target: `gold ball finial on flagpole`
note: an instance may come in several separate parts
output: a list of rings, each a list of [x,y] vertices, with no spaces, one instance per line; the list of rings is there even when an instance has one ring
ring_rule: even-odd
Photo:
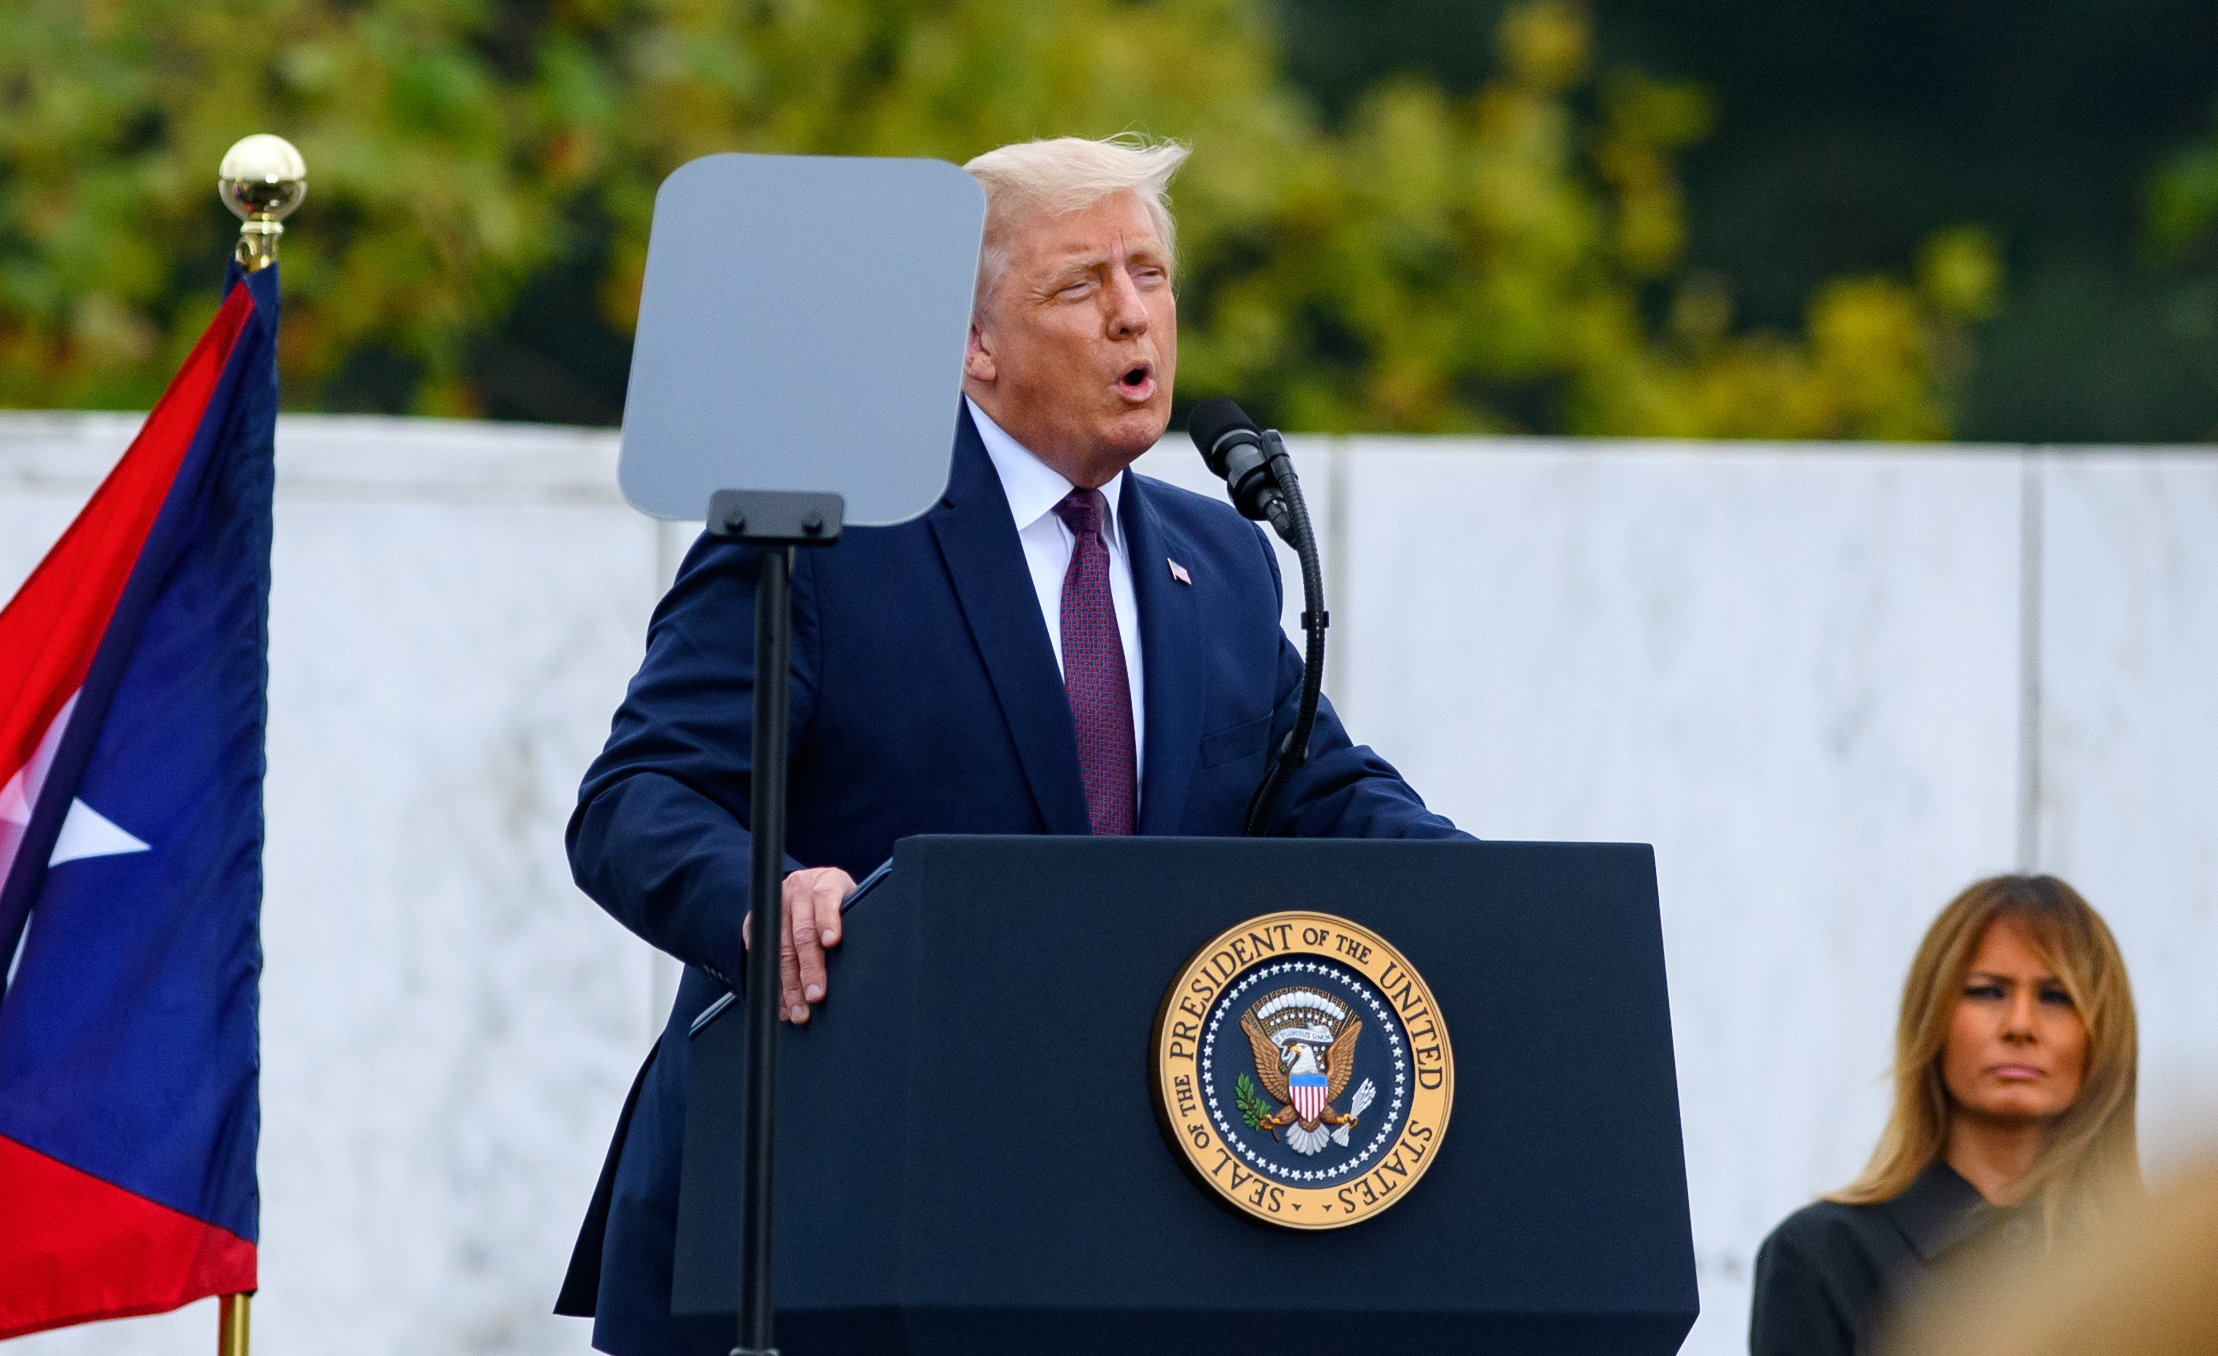
[[[254,134],[240,140],[227,151],[219,166],[219,193],[226,205],[243,220],[236,256],[243,268],[251,273],[276,262],[282,219],[298,207],[306,192],[305,162],[293,144],[272,134]]]

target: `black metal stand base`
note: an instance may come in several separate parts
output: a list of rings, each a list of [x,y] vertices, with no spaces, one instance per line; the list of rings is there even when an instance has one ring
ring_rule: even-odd
[[[776,1042],[783,924],[782,891],[790,732],[791,581],[795,547],[833,544],[840,536],[844,501],[836,494],[726,490],[712,496],[708,521],[711,534],[762,548],[754,609],[755,645],[750,799],[752,936],[745,962],[743,1008],[748,1077],[743,1099],[741,1250],[736,1356],[778,1356],[772,1342],[772,1252]]]

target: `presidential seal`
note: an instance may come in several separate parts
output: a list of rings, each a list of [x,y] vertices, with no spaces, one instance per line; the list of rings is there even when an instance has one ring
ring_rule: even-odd
[[[1153,1034],[1153,1094],[1163,1130],[1190,1173],[1235,1209],[1270,1224],[1296,1229],[1340,1228],[1379,1213],[1412,1190],[1442,1143],[1453,1099],[1453,1060],[1447,1032],[1427,985],[1397,950],[1368,929],[1326,913],[1280,912],[1253,919],[1217,936],[1183,967],[1164,996]]]

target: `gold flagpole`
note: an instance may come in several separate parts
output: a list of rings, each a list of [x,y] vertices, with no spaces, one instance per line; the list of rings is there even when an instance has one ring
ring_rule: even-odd
[[[243,221],[235,256],[246,271],[252,272],[276,263],[282,220],[298,206],[305,194],[305,164],[297,149],[280,137],[257,133],[232,145],[219,166],[219,197]],[[249,1356],[251,1292],[224,1294],[220,1300],[218,1356]]]
[[[250,1303],[252,1291],[221,1296],[218,1356],[249,1356]]]

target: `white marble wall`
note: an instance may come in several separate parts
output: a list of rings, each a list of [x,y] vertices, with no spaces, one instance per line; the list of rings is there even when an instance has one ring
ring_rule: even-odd
[[[2175,1158],[2218,1118],[2218,998],[2195,980],[2218,943],[2218,760],[2210,617],[2218,606],[2218,454],[1378,439],[1295,448],[1324,537],[1334,625],[1327,686],[1358,736],[1380,748],[1439,807],[1486,837],[1633,839],[1657,844],[1704,1311],[1688,1351],[1742,1349],[1752,1249],[1778,1216],[1856,1170],[1882,1117],[1891,1013],[1912,945],[1934,909],[1973,877],[2027,859],[2076,879],[2113,921],[2133,967],[2144,1028],[2144,1121],[2153,1156]],[[282,424],[275,573],[265,1014],[264,1283],[256,1329],[272,1350],[582,1352],[585,1325],[545,1315],[614,1112],[671,976],[569,886],[559,840],[575,784],[636,661],[647,611],[690,534],[640,520],[616,500],[608,434],[436,422],[297,418]],[[130,436],[128,418],[0,415],[0,593],[14,588]],[[23,1354],[199,1350],[214,1322],[204,1304],[184,1313],[19,1340]],[[1193,453],[1176,439],[1140,468],[1214,494]],[[1289,623],[1301,605],[1288,555]]]
[[[2218,986],[2210,978],[2218,957],[2218,456],[2117,450],[2042,457],[2038,853],[2042,864],[2077,884],[2112,923],[2130,968],[2141,1026],[2143,1148],[2161,1168],[2218,1135]]]
[[[1513,444],[1358,443],[1347,450],[1348,613],[1338,680],[1351,721],[1443,811],[1487,837],[1652,841],[1657,852],[1704,1317],[1690,1351],[1742,1350],[1753,1247],[1786,1210],[1854,1174],[1885,1116],[1884,1069],[1902,970],[1929,916],[1965,881],[2012,865],[2017,717],[2019,472],[2013,458],[1989,452]]]

